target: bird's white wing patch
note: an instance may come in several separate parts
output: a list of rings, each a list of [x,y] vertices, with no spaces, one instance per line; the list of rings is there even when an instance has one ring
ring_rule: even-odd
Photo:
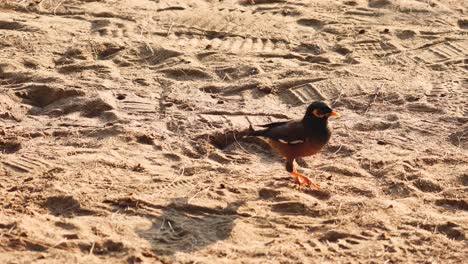
[[[305,142],[302,140],[296,140],[288,142],[288,141],[282,139],[278,139],[278,141],[284,144],[300,144]]]
[[[300,144],[305,142],[302,140],[297,140],[289,142],[289,144]]]

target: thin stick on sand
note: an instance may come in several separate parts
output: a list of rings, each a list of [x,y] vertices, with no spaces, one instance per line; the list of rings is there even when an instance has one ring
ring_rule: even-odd
[[[250,154],[250,152],[243,147],[237,139],[234,131],[233,133],[233,137],[235,141],[238,145],[246,154]]]
[[[344,144],[340,144],[339,148],[333,153],[331,154],[334,155],[335,155],[342,149],[343,145]]]
[[[173,232],[174,234],[175,231],[172,226],[170,222],[171,221],[167,221],[169,228],[170,226],[171,232]]]
[[[163,189],[153,195],[158,195],[160,194],[166,189],[172,186],[180,177],[184,175],[185,169],[186,168],[182,168],[181,171],[181,173],[176,177],[175,178],[173,181],[166,185]]]
[[[59,7],[66,1],[64,0],[63,0],[57,4],[54,8],[53,10],[53,14],[56,15],[56,12]]]
[[[172,20],[169,28],[166,34],[166,36],[169,36],[171,31],[174,24],[174,23]]]
[[[188,199],[187,203],[189,203],[198,195],[203,192],[207,190],[210,190],[208,189],[212,186],[209,186],[201,190],[196,193],[190,198]]]
[[[366,109],[363,114],[366,115],[372,106],[375,102],[383,86],[383,83],[381,86],[376,89],[374,93],[374,97],[372,99],[368,104]]]
[[[93,253],[93,251],[95,246],[95,242],[94,240],[90,249],[89,254],[90,255],[94,254]]]

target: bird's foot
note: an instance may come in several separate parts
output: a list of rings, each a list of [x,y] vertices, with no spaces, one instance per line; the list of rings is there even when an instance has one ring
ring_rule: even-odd
[[[294,176],[295,180],[294,182],[300,186],[307,185],[312,187],[318,190],[320,189],[319,185],[315,183],[306,176],[295,171],[293,171],[290,173]]]

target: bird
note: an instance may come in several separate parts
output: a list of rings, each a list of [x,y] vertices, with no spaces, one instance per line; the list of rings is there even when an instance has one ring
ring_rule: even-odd
[[[294,163],[297,158],[309,156],[313,155],[320,151],[329,141],[331,136],[331,131],[328,125],[328,117],[340,117],[340,115],[336,112],[323,101],[314,101],[308,106],[302,119],[258,125],[265,129],[256,130],[250,125],[249,130],[246,135],[248,137],[258,137],[264,140],[282,156],[286,159],[286,170],[295,178],[295,183],[301,186],[305,185],[320,189],[319,185],[306,176],[296,171],[294,167]]]

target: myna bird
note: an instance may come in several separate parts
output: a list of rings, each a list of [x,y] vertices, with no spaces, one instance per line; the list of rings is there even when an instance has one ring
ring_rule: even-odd
[[[328,126],[328,118],[332,116],[339,117],[339,114],[332,110],[326,103],[320,101],[316,101],[309,105],[302,120],[289,121],[285,122],[276,122],[259,126],[266,128],[262,130],[255,130],[251,127],[247,136],[256,136],[266,139],[268,143],[271,147],[279,152],[282,156],[286,158],[286,170],[295,177],[295,182],[301,186],[306,185],[312,186],[319,190],[318,185],[310,180],[308,177],[297,172],[294,168],[294,161],[296,158],[310,156],[320,151],[323,146],[327,144],[331,136],[331,131]]]

